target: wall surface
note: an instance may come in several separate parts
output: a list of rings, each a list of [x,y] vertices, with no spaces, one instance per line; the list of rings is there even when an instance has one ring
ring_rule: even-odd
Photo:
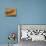
[[[18,32],[17,28],[17,24],[46,24],[46,0],[14,0],[16,1],[10,0],[0,0],[0,44],[7,44],[8,43],[8,39],[7,39],[9,32],[16,32],[17,33]],[[15,7],[17,11],[17,13],[16,17],[6,17],[4,14],[5,8],[7,8],[8,7]],[[17,43],[17,38],[16,41]]]

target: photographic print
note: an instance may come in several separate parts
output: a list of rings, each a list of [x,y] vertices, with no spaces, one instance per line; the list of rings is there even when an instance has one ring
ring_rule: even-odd
[[[5,15],[8,16],[16,16],[16,8],[6,8],[5,11]]]

